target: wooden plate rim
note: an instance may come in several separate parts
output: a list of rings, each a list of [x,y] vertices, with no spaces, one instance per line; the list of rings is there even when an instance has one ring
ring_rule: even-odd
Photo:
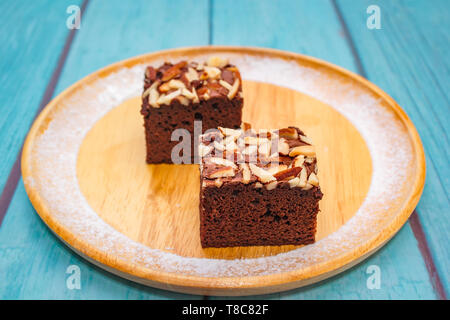
[[[22,175],[26,191],[32,204],[41,218],[54,234],[72,249],[91,262],[106,270],[133,281],[173,291],[201,294],[241,295],[259,293],[267,293],[290,289],[310,284],[322,280],[346,270],[363,260],[376,251],[397,233],[410,216],[417,204],[424,188],[426,169],[424,150],[418,133],[412,122],[402,108],[387,94],[377,86],[359,75],[333,64],[320,59],[300,54],[275,49],[237,46],[201,46],[199,47],[187,47],[165,50],[137,56],[111,64],[81,79],[63,91],[46,106],[35,120],[28,134],[24,144],[21,161]],[[329,69],[351,79],[370,90],[374,95],[383,99],[395,113],[406,127],[412,143],[414,155],[416,159],[416,176],[408,199],[404,201],[398,213],[390,223],[376,236],[362,244],[331,260],[305,268],[277,274],[247,277],[203,277],[156,271],[118,259],[90,245],[81,239],[77,238],[72,232],[61,225],[52,215],[42,200],[38,191],[27,182],[32,175],[30,159],[33,142],[44,120],[60,101],[75,91],[83,84],[89,83],[122,67],[130,67],[148,60],[169,55],[187,55],[197,53],[205,54],[223,52],[275,57],[287,60],[301,61]]]

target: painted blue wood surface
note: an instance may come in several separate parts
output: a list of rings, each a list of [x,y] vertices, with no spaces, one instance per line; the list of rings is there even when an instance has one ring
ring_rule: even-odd
[[[425,149],[427,164],[427,176],[423,195],[416,209],[421,222],[440,277],[447,293],[450,293],[450,248],[449,243],[450,221],[450,147],[449,143],[450,121],[450,97],[448,89],[450,82],[450,61],[448,57],[450,39],[449,2],[445,0],[429,1],[389,1],[377,2],[381,11],[381,30],[370,30],[365,27],[367,15],[361,14],[373,1],[368,0],[356,2],[343,0],[338,2],[355,44],[369,79],[386,91],[399,103],[412,119],[421,137]]]
[[[0,110],[1,114],[0,121],[0,191],[4,187],[10,171],[38,108],[48,82],[57,63],[69,31],[66,25],[67,14],[66,9],[69,4],[79,4],[81,0],[45,1],[12,1],[0,1],[0,19],[2,26],[0,33]]]
[[[247,45],[271,47],[304,53],[330,61],[356,72],[357,65],[332,3],[326,0],[306,1],[185,1],[138,1],[128,2],[91,0],[82,19],[82,28],[77,33],[56,90],[59,92],[80,78],[110,63],[142,53],[173,47],[207,44],[210,36],[214,44]],[[61,299],[143,299],[202,298],[149,288],[118,278],[87,263],[58,241],[40,220],[31,205],[20,182],[0,231],[0,299],[46,298]],[[417,74],[406,71],[412,62],[421,61],[428,83],[448,84],[448,65],[440,66],[449,42],[436,43],[440,38],[430,34],[431,29],[448,10],[427,7],[415,8],[418,2],[408,2],[415,18],[430,25],[425,29],[425,44],[421,47],[407,52],[411,57],[395,60],[395,69],[389,60],[391,55],[403,55],[412,40],[418,41],[414,35],[405,34],[395,36],[408,38],[403,46],[395,47],[394,36],[365,34],[366,2],[356,6],[344,1],[337,3],[350,27],[351,35],[356,38],[358,51],[369,77],[396,98],[414,106],[412,112],[401,102],[414,121],[424,140],[427,156],[435,156],[438,164],[448,162],[448,147],[438,151],[433,146],[439,137],[448,141],[448,131],[434,131],[429,121],[446,120],[423,118],[423,108],[433,102],[444,107],[433,111],[443,115],[448,108],[448,97],[441,94],[444,90],[418,85]],[[410,226],[406,224],[396,237],[379,252],[363,263],[341,275],[312,286],[283,293],[259,297],[277,299],[354,299],[391,298],[416,299],[436,297]],[[440,247],[432,248],[437,260],[441,258],[440,273],[448,262],[447,237],[446,229],[434,233],[440,224],[439,214],[448,215],[448,195],[444,187],[438,188],[434,185],[442,171],[429,170],[426,190],[421,202],[420,214],[430,241],[441,241]],[[63,33],[58,49],[43,53],[35,66],[40,74],[52,74],[52,67],[44,61],[53,61],[53,66],[64,43],[65,21],[65,2],[52,2],[51,12],[61,11],[63,30],[55,28],[36,35],[35,44]],[[6,156],[14,158],[29,124],[25,127],[22,119],[11,116],[8,122],[2,122],[0,135]],[[69,290],[66,285],[66,268],[73,263],[81,268],[82,290]],[[378,265],[382,273],[381,290],[369,290],[366,285],[368,265]],[[18,86],[0,89],[0,97],[18,96]],[[392,11],[393,21],[408,26],[401,13]],[[33,95],[41,97],[47,83],[33,89]],[[10,13],[21,12],[21,5],[16,3],[9,8]],[[0,182],[6,180],[8,169],[0,169]],[[34,106],[20,110],[22,118]],[[431,143],[424,139],[423,131],[429,132]],[[9,77],[20,72],[12,68],[8,73]],[[25,27],[28,23],[19,17],[11,21],[21,21]],[[0,32],[0,39],[8,38],[4,30]],[[24,105],[33,101],[32,97],[25,97]],[[23,136],[11,137],[11,132],[19,132]],[[3,145],[4,139],[8,139],[10,147]],[[448,180],[442,180],[441,185],[445,186]],[[436,73],[428,72],[434,69],[440,69]],[[370,40],[377,42],[369,47]],[[39,9],[31,15],[38,16]],[[191,26],[186,29],[181,22]],[[423,57],[433,61],[423,62]],[[439,15],[431,10],[440,10]],[[209,35],[209,20],[212,28]]]

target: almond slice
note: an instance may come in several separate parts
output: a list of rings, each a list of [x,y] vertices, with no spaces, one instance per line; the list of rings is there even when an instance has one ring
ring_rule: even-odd
[[[307,171],[305,167],[302,167],[302,169],[299,176],[299,180],[300,180],[298,184],[299,187],[305,187],[307,183]]]
[[[248,145],[260,145],[265,143],[269,143],[271,141],[267,138],[262,138],[251,136],[245,136],[244,139],[244,143]]]
[[[152,90],[158,86],[160,82],[159,81],[155,81],[152,85],[143,92],[142,97],[143,98],[147,97],[150,94],[151,90]]]
[[[233,83],[232,87],[227,96],[230,100],[233,99],[238,91],[240,83],[239,79],[235,79],[234,83]]]
[[[282,164],[280,165],[275,165],[268,168],[267,171],[271,174],[275,176],[277,173],[285,170],[288,169],[286,165]]]
[[[302,186],[302,190],[309,190],[314,187],[310,184],[308,183],[306,183],[306,184],[303,188]]]
[[[221,70],[218,68],[217,67],[205,66],[204,69],[206,73],[208,78],[213,79],[217,79],[219,78],[221,74]]]
[[[194,100],[196,98],[196,94],[195,94],[187,89],[186,88],[182,88],[181,94],[187,98],[191,100]]]
[[[194,69],[191,67],[189,67],[187,73],[186,71],[185,75],[189,82],[196,81],[194,80],[199,80],[198,72]]]
[[[150,92],[149,99],[149,103],[152,107],[157,108],[159,108],[159,104],[157,102],[160,96],[158,90],[155,88],[153,88]]]
[[[158,104],[163,105],[161,104],[165,104],[169,105],[173,98],[174,98],[181,94],[181,90],[179,89],[167,95],[161,95],[157,101]]]
[[[259,178],[262,183],[264,183],[276,180],[274,176],[264,169],[259,167],[252,163],[250,163],[249,166],[253,174]]]
[[[263,186],[261,183],[257,182],[255,184],[255,188],[262,188]]]
[[[260,155],[268,157],[270,155],[271,149],[271,144],[268,140],[268,142],[260,144],[258,150],[258,152]]]
[[[306,157],[305,160],[305,162],[310,164],[314,162],[315,158],[316,157]]]
[[[239,129],[233,129],[221,127],[218,127],[218,128],[223,135],[226,136],[231,136],[236,138],[233,140],[236,140],[242,133],[243,132]]]
[[[244,184],[248,184],[250,181],[251,177],[251,173],[249,168],[247,164],[243,163],[240,166],[240,167],[242,170],[242,181]]]
[[[265,185],[267,190],[271,190],[275,189],[278,183],[277,181],[272,181],[274,182],[271,182]]]
[[[168,92],[171,88],[170,88],[168,83],[167,82],[162,84],[158,87],[158,91],[162,93]]]
[[[304,145],[302,146],[298,146],[291,149],[290,148],[289,156],[293,157],[294,156],[300,155],[309,156],[315,156],[315,148],[312,146],[308,145]]]
[[[312,172],[309,177],[308,179],[308,183],[312,185],[317,187],[319,186],[319,182],[318,178],[315,173]]]
[[[283,128],[278,131],[279,136],[288,139],[298,139],[298,133],[296,129],[294,128]]]
[[[288,181],[288,182],[290,186],[290,188],[296,187],[299,183],[300,182],[300,178],[298,177],[296,177],[292,179]]]
[[[286,179],[292,177],[296,177],[300,171],[303,169],[300,167],[293,167],[279,172],[275,174],[274,175],[274,176],[278,181]]]
[[[228,63],[228,60],[225,58],[220,57],[216,56],[212,56],[208,59],[207,64],[209,66],[221,68],[225,67]]]
[[[229,91],[233,90],[232,89],[232,85],[231,85],[227,82],[223,80],[219,80],[219,84],[221,85]]]
[[[299,167],[303,166],[303,164],[305,160],[305,156],[303,155],[299,155],[294,159],[293,164],[294,167]]]
[[[181,81],[176,79],[173,79],[171,80],[167,83],[169,87],[169,88],[174,89],[186,88],[185,84]]]
[[[289,146],[285,139],[284,138],[280,138],[278,141],[278,150],[279,154],[286,155],[290,154],[289,153]]]
[[[177,99],[181,104],[185,106],[189,106],[190,102],[189,99],[188,99],[185,97],[181,95],[178,96],[174,99]]]
[[[235,176],[235,172],[233,168],[231,167],[222,167],[215,170],[209,174],[209,178],[218,178],[227,177],[231,177]]]
[[[236,164],[233,162],[227,159],[215,157],[210,157],[212,158],[208,158],[208,161],[218,165],[225,166],[229,166],[233,168],[237,168]]]
[[[310,145],[314,144],[313,143],[312,140],[308,137],[301,135],[300,136],[300,140]]]
[[[220,188],[223,184],[223,182],[220,178],[216,178],[214,182],[216,187]]]

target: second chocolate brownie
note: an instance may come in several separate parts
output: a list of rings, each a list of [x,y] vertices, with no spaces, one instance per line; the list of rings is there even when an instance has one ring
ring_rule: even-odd
[[[209,129],[221,126],[232,128],[238,128],[241,124],[243,100],[242,89],[242,80],[238,69],[224,58],[212,57],[205,63],[181,61],[175,64],[165,63],[158,68],[146,67],[141,112],[144,118],[145,135],[147,152],[146,159],[147,163],[194,163],[195,150],[194,120],[201,121],[201,133]],[[172,149],[181,141],[172,141],[172,133],[177,129],[185,129],[189,132],[191,139],[190,156],[184,154],[182,150],[174,154],[174,160],[172,156]]]

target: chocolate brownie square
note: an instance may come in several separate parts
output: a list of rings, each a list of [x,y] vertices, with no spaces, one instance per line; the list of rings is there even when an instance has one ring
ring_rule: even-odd
[[[203,247],[221,247],[263,245],[294,245],[309,244],[315,242],[316,220],[319,209],[319,201],[322,197],[317,174],[317,161],[314,147],[311,142],[300,129],[293,127],[276,130],[267,130],[263,131],[221,128],[200,136],[199,152],[202,157],[200,168],[201,189],[200,194],[200,238]]]
[[[144,122],[147,152],[146,159],[147,163],[194,163],[194,153],[197,149],[198,135],[211,128],[222,126],[232,128],[238,128],[241,124],[242,108],[243,104],[242,83],[239,70],[225,59],[217,57],[210,57],[206,63],[202,63],[183,61],[173,64],[167,62],[155,69],[151,66],[146,68],[142,101],[141,113],[144,118]],[[172,149],[186,138],[175,134],[175,129],[185,129],[188,134],[190,146],[189,148],[182,148],[178,151]],[[196,122],[199,133],[194,132],[194,121]]]

